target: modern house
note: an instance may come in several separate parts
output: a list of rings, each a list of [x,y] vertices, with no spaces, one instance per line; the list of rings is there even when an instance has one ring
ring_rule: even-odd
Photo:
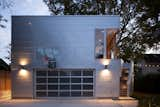
[[[123,64],[122,60],[117,58],[116,40],[119,29],[120,24],[120,20],[119,16],[111,16],[105,15],[107,16],[12,16],[12,62],[11,66],[12,80],[12,98],[59,98],[63,97],[98,98],[117,98],[117,99],[121,96],[128,96],[130,92],[130,83],[132,80],[132,64],[128,65]]]

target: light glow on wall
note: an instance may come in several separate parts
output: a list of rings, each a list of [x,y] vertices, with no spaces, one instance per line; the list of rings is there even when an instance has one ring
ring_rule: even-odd
[[[127,86],[126,85],[122,85],[122,89],[127,89]]]
[[[25,69],[20,69],[18,75],[23,78],[28,78],[29,74],[29,72]]]
[[[110,59],[101,59],[101,63],[104,65],[109,65],[110,61]]]
[[[21,58],[19,62],[19,64],[23,66],[28,64],[29,62],[30,61],[26,58]]]
[[[112,75],[111,71],[107,70],[109,69],[105,69],[101,71],[100,74],[101,80],[107,81],[111,81],[112,77]]]

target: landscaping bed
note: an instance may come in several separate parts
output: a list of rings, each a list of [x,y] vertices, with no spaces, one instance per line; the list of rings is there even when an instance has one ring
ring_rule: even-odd
[[[160,107],[160,94],[150,94],[139,92],[134,92],[132,96],[133,97],[137,99],[139,103],[138,106],[139,107]]]

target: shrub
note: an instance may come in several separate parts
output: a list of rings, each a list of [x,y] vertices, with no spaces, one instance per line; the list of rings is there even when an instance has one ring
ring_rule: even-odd
[[[158,74],[152,74],[142,75],[141,73],[141,76],[137,76],[139,77],[135,79],[135,85],[134,83],[135,88],[134,86],[135,91],[142,92],[151,93],[155,93],[160,94],[160,74],[156,73]]]

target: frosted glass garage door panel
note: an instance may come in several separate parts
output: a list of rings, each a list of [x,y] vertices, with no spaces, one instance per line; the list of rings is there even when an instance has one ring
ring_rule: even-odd
[[[56,69],[54,70],[36,70],[35,73],[35,78],[34,76],[35,82],[35,91],[34,89],[35,96],[36,98],[55,97],[93,97],[94,95],[95,84],[94,81],[95,77],[94,72],[96,70],[86,69]]]

